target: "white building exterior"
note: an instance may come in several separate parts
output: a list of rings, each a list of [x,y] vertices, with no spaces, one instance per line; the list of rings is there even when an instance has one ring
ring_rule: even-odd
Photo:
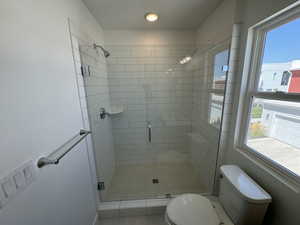
[[[260,81],[259,82],[259,89],[262,91],[282,91],[287,92],[288,90],[288,84],[284,83],[282,83],[283,79],[283,75],[285,71],[289,71],[292,65],[292,62],[289,62],[285,63],[272,63],[264,64],[262,65]]]
[[[259,103],[263,105],[263,111],[261,119],[261,123],[262,123],[265,129],[265,135],[276,139],[280,141],[293,146],[293,147],[300,148],[300,105],[297,103],[280,101],[270,100],[261,100]]]
[[[300,148],[300,104],[292,102],[270,100],[256,99],[255,102],[263,107],[263,110],[261,118],[257,120],[253,118],[252,122],[261,122],[264,128],[264,134],[265,136],[273,138],[297,148]],[[292,74],[290,71],[295,70],[300,68],[300,60],[295,60],[290,62],[284,63],[276,63],[264,64],[262,65],[261,74],[259,85],[259,91],[267,91],[269,92],[278,91],[288,92]]]

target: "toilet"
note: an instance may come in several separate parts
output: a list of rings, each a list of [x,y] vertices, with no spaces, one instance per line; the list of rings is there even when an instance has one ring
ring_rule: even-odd
[[[227,225],[231,224],[238,225],[261,225],[268,206],[272,199],[269,194],[236,165],[223,165],[220,169],[221,173],[220,180],[220,188],[219,195],[213,202],[213,196],[203,196],[199,194],[183,194],[173,199],[168,203],[165,215],[166,222],[170,225]]]

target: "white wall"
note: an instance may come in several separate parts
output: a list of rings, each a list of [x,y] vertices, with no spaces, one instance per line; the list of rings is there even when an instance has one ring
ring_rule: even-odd
[[[287,183],[280,176],[273,172],[261,163],[254,160],[234,149],[232,142],[234,135],[233,131],[230,137],[231,137],[231,142],[226,155],[226,163],[233,163],[238,165],[243,169],[271,194],[273,201],[267,213],[265,224],[282,225],[280,224],[291,225],[300,224],[299,207],[300,197],[293,184]],[[279,1],[267,0],[263,1],[257,0],[241,0],[237,9],[235,21],[243,24],[242,38],[240,52],[240,56],[239,71],[236,75],[236,84],[237,82],[235,93],[234,106],[237,105],[241,83],[243,63],[245,52],[247,33],[249,27],[257,23],[261,20],[271,15],[296,1],[292,0],[284,0]],[[235,109],[235,113],[232,118],[236,118],[236,106]]]
[[[1,146],[0,157],[0,176],[4,175],[24,162],[31,159],[35,160],[39,157],[51,152],[77,133],[82,126],[82,121],[77,90],[67,19],[69,17],[82,27],[83,27],[101,44],[101,29],[80,0],[19,1],[15,0],[5,0],[0,3],[1,32],[0,41],[1,80],[0,82],[1,106],[0,110],[2,131],[0,137]],[[91,177],[86,148],[83,142],[77,149],[71,152],[56,166],[48,166],[38,171],[37,181],[0,210],[0,224],[9,225],[36,225],[47,224],[52,225],[81,224],[92,224],[96,211],[95,196],[91,184]]]
[[[224,0],[202,23],[199,27],[197,33],[197,45],[202,46],[213,45],[230,37],[232,30],[232,25],[235,16],[236,0]]]

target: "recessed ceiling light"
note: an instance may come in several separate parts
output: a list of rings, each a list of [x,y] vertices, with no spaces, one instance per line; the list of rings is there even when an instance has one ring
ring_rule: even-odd
[[[149,22],[154,22],[158,20],[158,15],[154,13],[146,13],[145,15],[145,19]]]

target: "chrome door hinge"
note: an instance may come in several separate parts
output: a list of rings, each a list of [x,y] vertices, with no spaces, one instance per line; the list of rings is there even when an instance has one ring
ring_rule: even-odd
[[[98,182],[97,187],[97,188],[99,191],[104,190],[105,190],[105,183],[103,182]]]

